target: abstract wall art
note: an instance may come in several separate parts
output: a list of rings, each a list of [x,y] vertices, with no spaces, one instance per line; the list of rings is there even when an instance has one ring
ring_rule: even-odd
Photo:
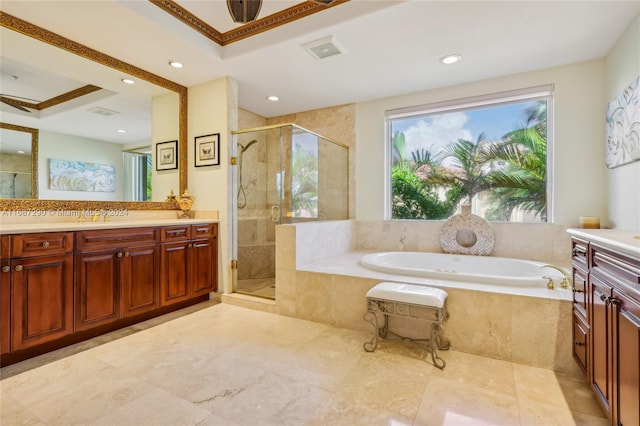
[[[612,168],[636,161],[640,160],[640,76],[639,76],[613,100],[608,105],[606,116],[606,164],[608,168]]]
[[[49,188],[58,190],[73,191],[102,192],[116,192],[116,175],[115,166],[87,162],[53,159],[49,159]]]

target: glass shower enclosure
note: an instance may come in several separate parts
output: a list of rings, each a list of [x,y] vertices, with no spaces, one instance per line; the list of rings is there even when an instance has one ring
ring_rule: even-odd
[[[294,124],[282,124],[243,130],[233,131],[232,150],[235,164],[233,170],[233,257],[236,267],[233,276],[234,292],[271,299],[275,299],[275,250],[276,246],[275,229],[277,225],[308,221],[349,219],[349,204],[348,147],[339,142],[331,140]]]

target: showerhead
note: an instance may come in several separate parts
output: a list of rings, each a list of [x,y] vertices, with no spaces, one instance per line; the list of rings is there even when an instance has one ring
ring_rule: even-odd
[[[258,141],[254,139],[254,140],[251,141],[245,146],[239,143],[238,145],[240,146],[241,150],[241,152],[245,152],[250,146],[258,142]]]

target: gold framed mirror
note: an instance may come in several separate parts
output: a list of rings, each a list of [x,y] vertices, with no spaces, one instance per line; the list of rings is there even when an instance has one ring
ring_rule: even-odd
[[[19,198],[38,198],[38,175],[37,171],[38,163],[38,140],[39,130],[34,128],[14,125],[6,123],[0,122],[0,131],[2,131],[2,159],[0,162],[0,173],[10,173],[13,177],[13,181],[11,187],[13,194],[9,197],[4,192],[4,184],[3,189],[2,197],[7,197],[12,199]],[[21,183],[24,188],[23,193],[28,191],[29,197],[19,197],[16,193],[16,184],[15,179],[19,173],[25,175],[27,182]],[[14,151],[16,153],[4,152],[5,145],[10,145],[9,150]],[[18,156],[16,161],[12,161],[13,155]]]
[[[178,115],[178,146],[177,150],[178,158],[178,189],[180,194],[188,187],[187,146],[187,88],[181,85],[90,48],[8,14],[0,12],[0,26],[43,43],[63,50],[79,57],[102,65],[125,74],[165,89],[170,93],[177,93],[178,103],[176,110]],[[30,209],[65,210],[118,208],[119,209],[143,210],[176,209],[175,203],[157,201],[125,201],[111,200],[107,201],[95,200],[88,201],[82,200],[38,199],[14,199],[2,198],[0,202],[0,211]],[[38,190],[38,173],[33,173],[36,187],[32,189],[32,194],[44,195]],[[30,109],[34,104],[24,103]],[[33,170],[37,168],[37,161]],[[10,102],[16,103],[14,99]]]

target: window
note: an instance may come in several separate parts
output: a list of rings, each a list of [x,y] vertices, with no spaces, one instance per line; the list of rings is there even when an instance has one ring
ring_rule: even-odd
[[[551,86],[536,88],[407,109],[390,111],[386,114],[390,148],[390,218],[395,219],[414,219],[443,220],[460,211],[461,204],[471,203],[473,213],[492,221],[531,222],[547,222],[549,209],[549,195],[547,166],[549,162],[547,151],[551,126]]]
[[[124,199],[128,201],[151,201],[151,188],[152,164],[151,147],[123,152],[124,170],[125,179],[124,180]]]

